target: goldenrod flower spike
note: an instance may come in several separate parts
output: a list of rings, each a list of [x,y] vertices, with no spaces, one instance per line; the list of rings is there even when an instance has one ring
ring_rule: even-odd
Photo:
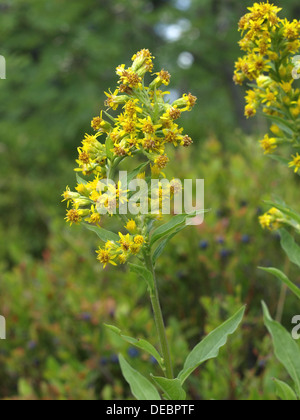
[[[291,23],[288,19],[281,19],[279,13],[282,9],[268,2],[266,3],[256,3],[248,9],[249,13],[242,17],[239,23],[239,29],[243,35],[239,44],[244,55],[235,62],[234,82],[238,84],[251,81],[251,89],[247,90],[246,97],[245,116],[249,118],[253,117],[261,110],[273,123],[271,127],[272,136],[266,135],[260,144],[265,154],[278,153],[281,145],[286,145],[299,149],[300,144],[299,137],[300,95],[300,89],[296,85],[298,66],[297,56],[300,48],[300,21],[294,19]],[[295,173],[299,173],[300,161],[298,152],[288,166],[294,169]]]
[[[109,216],[119,215],[120,206],[125,205],[128,200],[127,196],[128,190],[119,182],[116,186],[109,183],[106,187],[103,181],[107,178],[113,178],[120,162],[139,153],[149,164],[148,168],[153,178],[160,179],[165,177],[163,171],[169,162],[168,147],[189,147],[192,143],[192,139],[183,133],[183,129],[178,122],[183,112],[189,111],[195,106],[197,98],[190,93],[184,95],[172,104],[165,102],[164,97],[167,92],[160,90],[160,86],[167,86],[170,82],[171,76],[165,69],[153,74],[153,81],[146,87],[144,78],[147,73],[152,73],[154,58],[148,49],[143,49],[135,54],[132,58],[132,64],[129,68],[122,64],[117,67],[118,87],[105,93],[107,98],[105,102],[106,111],[101,110],[98,116],[93,118],[90,125],[95,134],[85,134],[82,144],[78,147],[78,155],[76,171],[90,177],[88,183],[82,179],[78,181],[76,192],[72,192],[68,186],[62,198],[74,207],[68,211],[66,219],[70,224],[78,224],[84,222],[92,225],[99,226],[105,221],[105,213]],[[128,220],[123,217],[122,222],[129,233],[125,235],[119,232],[119,241],[108,241],[105,246],[97,251],[99,262],[105,267],[109,264],[124,264],[132,255],[136,255],[142,252],[147,242],[147,236],[144,231],[145,220],[132,219]],[[147,180],[145,173],[140,173],[137,178]],[[161,219],[161,214],[148,216],[157,220]],[[109,115],[110,110],[117,111],[115,116]],[[163,204],[161,195],[158,204]],[[172,193],[176,188],[175,184]]]

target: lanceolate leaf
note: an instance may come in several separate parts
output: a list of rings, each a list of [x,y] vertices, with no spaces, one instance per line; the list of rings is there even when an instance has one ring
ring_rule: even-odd
[[[161,400],[160,396],[157,390],[151,382],[142,375],[136,370],[131,367],[128,362],[124,359],[122,355],[119,355],[119,360],[122,372],[125,379],[128,383],[130,385],[131,391],[134,396],[137,400]]]
[[[295,126],[284,119],[279,117],[275,116],[266,115],[266,117],[275,122],[278,127],[283,131],[288,134],[288,135],[293,136],[295,131]]]
[[[272,154],[268,154],[267,156],[272,159],[275,160],[280,163],[284,164],[286,167],[290,161],[290,159],[285,158],[281,156]]]
[[[296,264],[299,268],[300,266],[300,248],[296,243],[294,239],[289,233],[288,231],[284,229],[280,229],[281,243],[281,245],[283,249],[292,263]]]
[[[149,164],[149,162],[147,162],[140,165],[134,170],[128,174],[126,172],[127,176],[127,186],[126,183],[126,175],[120,176],[120,180],[123,188],[128,188],[128,184],[140,174]]]
[[[158,241],[162,239],[179,228],[184,226],[187,220],[194,217],[207,211],[208,210],[200,210],[188,215],[186,214],[179,215],[175,216],[168,222],[158,228],[153,232],[150,243],[150,246],[152,246]]]
[[[115,242],[120,240],[118,239],[120,239],[118,235],[112,232],[96,226],[91,225],[84,223],[84,225],[87,229],[92,231],[96,233],[101,240],[105,242],[109,241],[113,241]]]
[[[285,274],[279,270],[275,268],[266,268],[258,267],[262,270],[275,276],[276,277],[288,286],[291,291],[300,299],[300,290],[295,284],[291,282]]]
[[[150,289],[150,290],[154,290],[154,280],[153,275],[148,269],[143,266],[138,265],[130,263],[129,264],[130,270],[135,273],[142,277],[147,283]]]
[[[165,397],[170,400],[186,400],[186,394],[183,388],[179,379],[169,379],[162,377],[156,377],[151,375],[151,376],[153,380],[164,393]]]
[[[220,348],[224,346],[226,343],[229,335],[233,334],[237,329],[242,321],[245,311],[245,307],[243,307],[231,318],[224,323],[219,327],[208,335],[205,339],[196,346],[189,355],[186,360],[183,369],[178,376],[182,385],[185,381],[196,368],[206,361],[217,357],[219,353]]]
[[[285,367],[292,379],[294,380],[297,394],[300,396],[300,350],[296,342],[292,337],[290,333],[280,324],[274,321],[271,317],[267,307],[263,301],[263,307],[265,324],[271,335],[272,336],[275,350],[275,354],[277,358]]]
[[[274,379],[274,380],[276,387],[276,392],[279,398],[284,401],[296,401],[297,399],[297,397],[294,391],[288,384],[277,379]]]
[[[76,175],[76,179],[78,184],[81,184],[86,185],[87,183],[87,181],[85,180],[77,174]]]
[[[121,334],[121,330],[114,326],[104,324],[106,328],[107,328],[115,333],[120,336],[123,340],[132,345],[146,352],[154,357],[157,361],[162,369],[163,371],[164,367],[162,361],[162,359],[159,353],[154,347],[154,346],[147,341],[143,339],[137,339],[127,336]]]
[[[160,242],[153,254],[152,260],[154,265],[159,257],[160,257],[170,240],[182,230],[183,230],[185,226],[182,227],[178,229],[173,233],[168,236]]]
[[[106,140],[105,147],[106,145],[106,153],[108,158],[111,159],[112,159],[114,155],[113,154],[112,150],[114,147],[114,143],[109,135]]]

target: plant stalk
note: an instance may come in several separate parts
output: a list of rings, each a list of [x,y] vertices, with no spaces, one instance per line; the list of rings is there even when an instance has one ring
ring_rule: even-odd
[[[144,253],[144,257],[147,269],[151,272],[153,276],[154,286],[150,291],[150,297],[154,314],[155,321],[159,339],[161,351],[164,361],[165,371],[165,375],[169,380],[174,378],[169,346],[166,334],[166,331],[162,313],[159,297],[156,275],[154,267],[152,261],[151,257],[150,252]]]

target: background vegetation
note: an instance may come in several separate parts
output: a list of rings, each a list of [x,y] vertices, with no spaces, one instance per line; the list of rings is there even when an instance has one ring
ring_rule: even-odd
[[[189,382],[190,392],[194,399],[275,399],[275,390],[271,378],[285,375],[274,356],[270,339],[263,324],[260,301],[264,297],[274,314],[281,315],[280,285],[255,268],[259,265],[281,267],[297,276],[285,260],[277,236],[262,231],[256,219],[264,207],[263,202],[273,189],[288,202],[294,202],[299,190],[299,177],[287,186],[288,170],[262,156],[257,140],[266,129],[264,120],[247,121],[243,115],[243,94],[232,82],[233,62],[239,54],[237,22],[251,2],[235,0],[72,0],[6,0],[1,1],[0,52],[7,59],[7,80],[0,81],[0,274],[0,313],[7,318],[8,338],[0,343],[0,398],[67,399],[130,399],[128,387],[122,380],[116,354],[123,349],[142,371],[150,362],[156,370],[155,362],[120,342],[102,327],[103,322],[115,323],[130,335],[155,339],[144,286],[132,274],[113,269],[102,270],[94,257],[95,237],[79,228],[69,228],[63,221],[65,206],[60,203],[60,195],[66,185],[74,186],[73,165],[77,149],[85,132],[90,131],[90,121],[103,105],[105,89],[116,84],[115,67],[122,62],[127,64],[132,54],[142,48],[149,48],[157,58],[156,62],[172,74],[172,98],[188,90],[199,97],[197,108],[185,118],[185,125],[195,142],[192,150],[175,154],[167,174],[185,178],[206,178],[206,207],[213,208],[200,228],[191,228],[171,243],[159,266],[159,281],[170,334],[176,346],[172,351],[175,360],[182,362],[191,346],[246,302],[248,306],[247,317],[240,332],[234,336],[218,361],[207,362]],[[283,316],[284,325],[291,330],[291,317],[298,313],[295,299],[288,295]],[[288,4],[276,1],[285,11],[287,17],[300,18],[299,1],[289,0]]]

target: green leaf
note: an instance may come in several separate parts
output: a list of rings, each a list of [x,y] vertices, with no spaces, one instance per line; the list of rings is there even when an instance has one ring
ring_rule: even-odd
[[[290,159],[285,158],[281,156],[272,154],[268,154],[267,156],[272,159],[280,163],[285,165],[285,166],[289,164],[290,160]]]
[[[266,117],[276,123],[276,124],[282,131],[286,133],[290,136],[293,136],[295,132],[295,128],[293,124],[288,122],[284,119],[276,116],[270,115],[265,115]]]
[[[108,112],[104,111],[104,114],[115,124],[116,121]]]
[[[194,217],[207,211],[208,210],[201,210],[194,212],[191,214],[183,214],[174,216],[170,221],[159,227],[154,231],[151,238],[150,244],[151,248],[155,243],[168,235],[174,231],[181,227],[183,228],[186,226],[184,226],[187,220]]]
[[[151,376],[153,380],[164,393],[167,399],[172,400],[186,400],[186,394],[183,388],[182,387],[180,380],[178,378],[174,379],[169,379],[162,377],[158,377],[151,375]]]
[[[142,277],[147,283],[150,289],[150,290],[154,290],[154,280],[153,275],[148,269],[143,266],[138,265],[130,263],[129,264],[130,270],[135,273]]]
[[[30,396],[34,396],[35,394],[32,387],[24,378],[20,378],[18,382],[18,392],[21,397],[25,398]]]
[[[104,326],[119,336],[125,341],[130,344],[144,351],[145,351],[156,359],[162,369],[163,370],[164,370],[164,366],[162,362],[162,359],[159,353],[152,344],[147,341],[143,339],[137,339],[127,336],[121,334],[121,330],[115,326],[104,324]]]
[[[272,207],[274,207],[281,211],[281,212],[297,222],[298,223],[300,224],[300,214],[296,212],[285,204],[284,205],[276,202],[269,201],[265,201],[266,204]]]
[[[104,229],[100,227],[95,226],[84,223],[83,225],[89,230],[95,232],[101,240],[105,242],[109,241],[113,241],[116,242],[120,240],[119,236],[116,234],[110,231]]]
[[[294,391],[288,384],[277,379],[274,379],[274,380],[276,387],[276,393],[281,400],[286,401],[297,401],[297,397]]]
[[[265,303],[263,301],[264,320],[267,328],[272,336],[275,350],[275,354],[277,358],[285,367],[292,379],[294,380],[297,394],[300,396],[300,350],[296,342],[292,337],[290,333],[281,325],[277,322],[272,319]]]
[[[154,251],[152,259],[154,265],[159,257],[160,257],[170,240],[182,230],[183,230],[185,226],[178,229],[173,233],[171,234],[161,241],[161,242]]]
[[[196,368],[206,361],[217,357],[219,353],[220,348],[224,346],[226,343],[229,335],[233,334],[237,329],[242,321],[245,311],[246,307],[243,307],[232,317],[211,333],[201,342],[194,348],[187,358],[184,365],[183,369],[178,376],[182,385],[185,381]]]
[[[295,284],[291,282],[285,274],[279,270],[275,268],[267,268],[259,267],[259,269],[260,269],[275,276],[276,277],[288,286],[291,291],[300,299],[300,290]]]
[[[157,390],[152,383],[137,371],[131,367],[128,363],[123,357],[122,355],[119,355],[119,360],[122,372],[125,379],[128,383],[130,385],[131,391],[134,397],[138,400],[161,400],[160,396]]]
[[[114,147],[114,143],[111,138],[112,137],[108,136],[105,143],[106,149],[106,153],[107,157],[111,160],[113,159],[114,155],[112,151]]]
[[[288,231],[284,229],[280,229],[279,231],[281,238],[281,244],[282,248],[285,252],[292,263],[296,264],[299,268],[300,266],[300,248],[296,243],[294,239],[289,233]]]
[[[149,165],[149,162],[147,162],[140,165],[134,170],[127,175],[127,184],[128,184],[140,174],[143,170],[144,169]],[[120,180],[123,186],[124,186],[125,180],[122,176],[120,179]]]
[[[77,183],[80,184],[86,185],[88,182],[81,177],[80,177],[78,173],[77,172],[76,177]]]

